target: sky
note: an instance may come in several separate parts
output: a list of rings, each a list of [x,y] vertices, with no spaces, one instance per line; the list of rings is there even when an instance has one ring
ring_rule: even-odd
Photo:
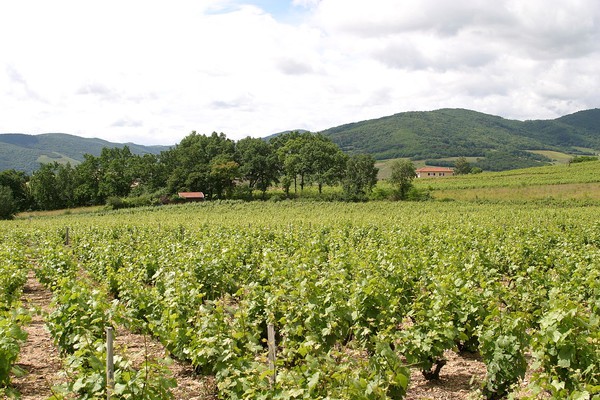
[[[248,136],[259,137],[287,130],[304,129],[316,132],[339,125],[410,111],[425,111],[443,108],[465,108],[513,119],[551,119],[581,110],[600,107],[600,0],[177,0],[173,1],[143,0],[24,0],[0,2],[0,133],[37,134],[55,132],[149,145],[173,145],[194,130],[202,134],[222,132],[235,141]]]

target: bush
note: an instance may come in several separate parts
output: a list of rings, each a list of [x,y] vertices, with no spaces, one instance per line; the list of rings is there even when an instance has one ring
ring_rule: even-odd
[[[598,157],[590,156],[576,156],[570,160],[569,163],[569,164],[586,162],[597,161],[598,161]]]
[[[413,186],[411,186],[407,191],[405,196],[402,196],[400,191],[394,190],[391,195],[390,199],[394,201],[406,200],[407,201],[426,201],[432,199],[431,193],[427,190],[423,189],[419,189]]]
[[[129,207],[129,204],[123,199],[119,197],[115,196],[112,196],[108,198],[106,203],[106,207],[110,209],[115,210],[121,209]]]
[[[139,207],[155,205],[159,204],[159,200],[148,194],[144,194],[146,195],[134,196],[136,197],[130,197],[125,200],[129,207]]]
[[[277,193],[278,194],[273,194],[273,195],[269,197],[269,201],[274,202],[279,202],[284,200],[285,199],[284,195]]]
[[[373,187],[373,188],[368,196],[368,200],[388,200],[392,198],[394,189],[391,185],[385,183],[380,181],[377,185]]]
[[[242,185],[238,186],[235,186],[233,190],[232,197],[232,199],[236,200],[240,200],[249,201],[253,200],[253,192],[251,188],[247,185]]]
[[[423,201],[430,200],[433,198],[428,190],[420,189],[415,188],[417,187],[411,187],[408,192],[406,198],[407,200],[412,201]]]

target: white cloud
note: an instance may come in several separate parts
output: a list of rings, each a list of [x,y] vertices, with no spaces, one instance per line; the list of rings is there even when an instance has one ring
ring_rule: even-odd
[[[0,3],[0,37],[12,39],[0,41],[0,132],[44,133],[54,131],[100,137],[115,141],[136,141],[148,144],[173,144],[193,130],[205,133],[221,131],[234,139],[298,128],[320,130],[339,124],[406,111],[454,107],[469,108],[513,118],[551,118],[580,109],[598,107],[600,80],[596,75],[600,60],[600,3],[595,0],[495,0],[456,0],[452,2],[433,0],[289,0],[288,9],[294,18],[285,18],[281,2],[233,0],[126,1],[109,0],[99,3],[64,0],[6,2]]]

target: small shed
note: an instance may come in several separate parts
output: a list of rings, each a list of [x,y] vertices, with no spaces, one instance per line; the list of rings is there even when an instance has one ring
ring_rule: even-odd
[[[418,178],[424,178],[439,177],[452,176],[454,172],[452,168],[442,167],[436,167],[426,166],[418,169],[414,172],[416,172]]]
[[[183,199],[187,202],[193,202],[204,201],[205,197],[203,193],[204,192],[180,192],[179,191],[178,196]]]

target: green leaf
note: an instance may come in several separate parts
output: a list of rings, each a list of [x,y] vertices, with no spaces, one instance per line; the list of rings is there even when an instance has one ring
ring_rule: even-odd
[[[127,388],[127,384],[117,383],[114,385],[114,389],[113,393],[117,395],[123,394]]]
[[[575,352],[573,347],[569,346],[561,348],[558,354],[558,360],[557,365],[560,367],[565,368],[569,368],[571,365],[571,360],[573,357]]]
[[[308,382],[308,386],[309,390],[313,390],[316,385],[318,384],[320,377],[320,372],[317,371],[317,372],[313,374],[310,378]]]

